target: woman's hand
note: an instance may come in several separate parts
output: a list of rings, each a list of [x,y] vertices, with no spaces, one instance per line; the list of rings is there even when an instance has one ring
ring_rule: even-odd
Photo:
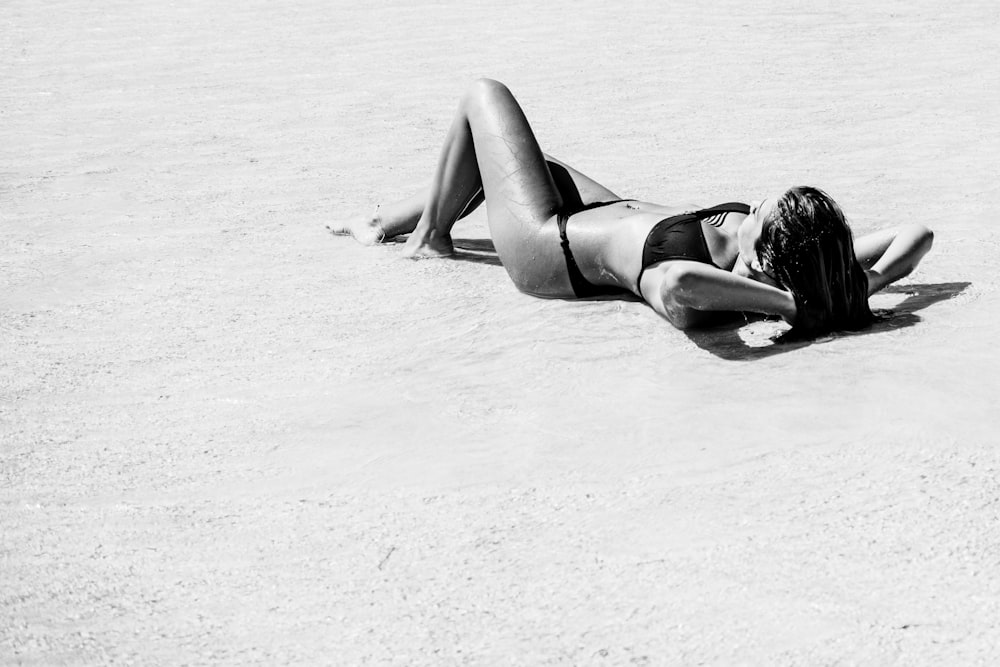
[[[769,273],[762,269],[755,268],[749,264],[744,260],[742,255],[738,255],[732,270],[732,273],[741,277],[756,281],[780,289],[784,289]]]
[[[934,233],[922,224],[912,223],[860,237],[855,243],[855,252],[860,263],[867,268],[866,272],[869,282],[869,296],[910,273],[932,246]]]

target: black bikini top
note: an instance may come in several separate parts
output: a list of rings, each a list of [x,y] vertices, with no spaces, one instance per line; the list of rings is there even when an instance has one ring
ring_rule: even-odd
[[[715,266],[703,232],[701,222],[715,217],[719,220],[709,224],[720,224],[727,213],[741,213],[748,216],[750,208],[746,203],[730,202],[691,212],[671,216],[660,221],[653,226],[644,242],[641,267],[636,282],[637,286],[646,268],[663,261],[674,259],[681,259],[700,262]]]

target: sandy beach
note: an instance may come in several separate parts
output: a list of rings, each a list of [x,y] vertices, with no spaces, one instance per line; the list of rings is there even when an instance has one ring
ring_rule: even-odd
[[[675,2],[655,11],[645,3],[551,2],[381,3],[155,2],[10,1],[0,12],[0,664],[811,665],[988,665],[1000,663],[1000,483],[999,228],[991,213],[1000,192],[999,6],[991,2],[845,2],[826,10],[795,2]],[[468,83],[484,75],[506,82],[517,95],[543,147],[625,196],[667,203],[745,201],[796,183],[820,185],[841,203],[857,233],[913,220],[935,230],[935,246],[915,273],[871,300],[886,316],[869,331],[786,346],[771,341],[784,325],[762,320],[699,332],[680,332],[637,300],[560,301],[519,294],[492,251],[483,210],[457,225],[455,259],[412,262],[395,242],[369,248],[327,233],[323,225],[411,192],[428,180],[458,100]]]

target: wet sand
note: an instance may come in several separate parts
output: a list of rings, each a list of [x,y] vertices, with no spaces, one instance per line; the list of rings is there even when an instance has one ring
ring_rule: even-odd
[[[832,664],[992,664],[1000,660],[1000,499],[997,226],[991,219],[1000,175],[1000,127],[995,80],[1000,12],[994,3],[848,2],[821,12],[791,3],[681,2],[660,13],[633,2],[612,16],[599,2],[384,4],[371,10],[309,0],[292,6],[262,2],[34,3],[16,0],[0,9],[0,337],[0,664]],[[407,262],[396,243],[370,249],[326,234],[323,224],[408,192],[427,180],[462,88],[480,75],[501,79],[517,94],[543,147],[626,196],[673,203],[755,198],[794,182],[820,185],[841,202],[858,233],[910,220],[935,229],[935,246],[917,272],[872,302],[892,312],[869,332],[780,347],[770,341],[782,325],[764,320],[690,335],[674,330],[638,301],[552,302],[518,294],[491,251],[483,212],[457,226],[455,260]]]

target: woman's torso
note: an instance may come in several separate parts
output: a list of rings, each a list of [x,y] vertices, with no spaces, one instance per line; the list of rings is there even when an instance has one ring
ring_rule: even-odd
[[[631,291],[640,296],[638,278],[643,269],[643,257],[646,241],[652,229],[667,218],[700,209],[694,206],[666,206],[629,200],[594,206],[570,216],[567,223],[566,232],[573,254],[584,277],[596,285],[614,285]],[[747,215],[739,212],[724,212],[687,223],[686,234],[702,234],[707,255],[695,261],[709,260],[718,267],[727,271],[732,269],[738,257],[737,229]]]

